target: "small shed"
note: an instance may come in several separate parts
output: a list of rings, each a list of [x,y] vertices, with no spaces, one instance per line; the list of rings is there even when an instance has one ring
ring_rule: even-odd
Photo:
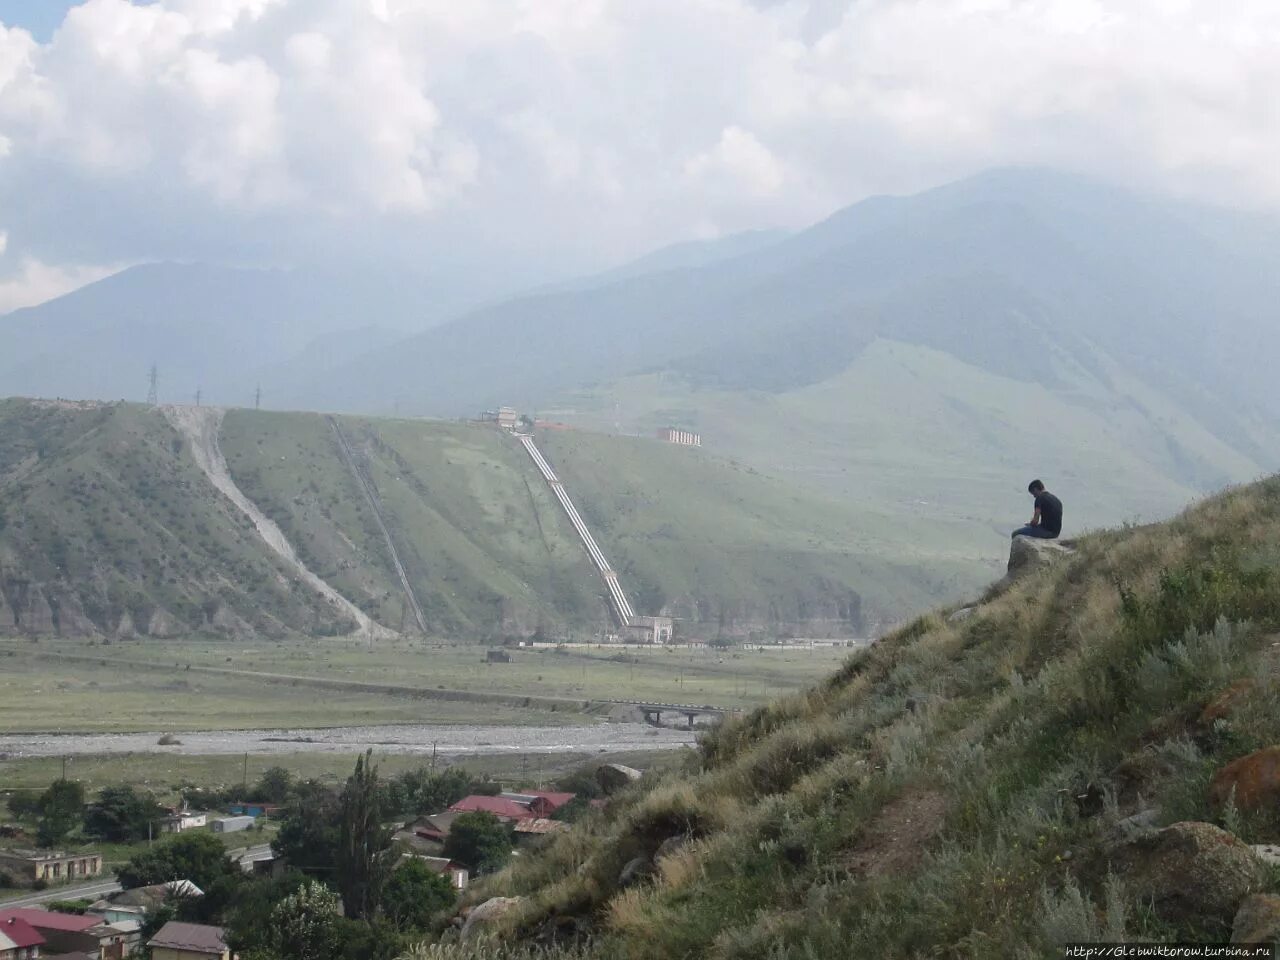
[[[232,816],[213,820],[211,825],[214,833],[229,833],[242,831],[253,827],[255,820],[254,816]]]

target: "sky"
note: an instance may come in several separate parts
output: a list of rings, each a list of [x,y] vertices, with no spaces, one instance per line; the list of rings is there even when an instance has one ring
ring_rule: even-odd
[[[35,303],[133,263],[174,259],[257,265],[374,264],[438,275],[534,280],[603,268],[667,243],[764,227],[800,227],[871,194],[910,192],[1003,164],[1038,163],[1171,195],[1270,211],[1280,204],[1280,5],[1271,0],[600,0],[85,0],[0,0],[0,311]]]

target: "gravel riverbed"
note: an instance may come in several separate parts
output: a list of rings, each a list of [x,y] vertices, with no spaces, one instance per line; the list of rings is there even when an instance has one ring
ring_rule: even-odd
[[[161,733],[94,734],[0,734],[0,758],[113,754],[146,752],[194,755],[239,754],[274,754],[306,752],[351,754],[372,748],[381,753],[409,754],[438,752],[443,755],[473,755],[510,753],[613,752],[678,748],[695,743],[694,732],[633,723],[605,723],[592,725],[552,727],[453,725],[400,725],[340,727],[332,728],[185,732],[177,734],[178,744],[162,746],[158,743]]]

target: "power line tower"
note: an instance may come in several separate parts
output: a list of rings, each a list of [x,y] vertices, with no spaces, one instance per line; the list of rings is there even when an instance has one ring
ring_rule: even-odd
[[[202,388],[198,387],[195,393],[195,404],[198,408],[201,406],[202,396]]]
[[[260,409],[260,404],[262,393],[260,384],[256,387],[254,400],[255,402],[255,410]]]
[[[150,368],[149,377],[149,389],[146,402],[151,406],[158,406],[158,370],[156,364],[153,363]]]

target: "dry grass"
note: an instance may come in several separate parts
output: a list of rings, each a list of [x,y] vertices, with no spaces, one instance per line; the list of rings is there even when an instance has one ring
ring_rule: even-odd
[[[1280,482],[1271,481],[1214,499],[1167,526],[1106,532],[1083,539],[1076,557],[1049,572],[1017,582],[957,625],[930,614],[850,659],[834,677],[812,690],[771,703],[707,736],[699,771],[623,795],[608,812],[558,840],[545,864],[521,864],[491,889],[531,895],[521,921],[526,929],[549,911],[574,910],[603,924],[589,955],[645,960],[684,956],[810,960],[820,956],[1036,956],[1051,950],[1061,930],[1081,928],[1089,902],[1115,919],[1131,912],[1130,934],[1154,939],[1224,937],[1225,931],[1183,928],[1140,910],[1089,865],[1106,828],[1140,796],[1180,817],[1214,818],[1203,787],[1214,766],[1280,737],[1280,692],[1268,630],[1280,628]],[[1222,687],[1245,675],[1264,679],[1224,727],[1196,728],[1197,713]],[[616,873],[631,856],[648,856],[672,834],[700,838],[659,863],[655,880],[619,892]],[[1085,820],[1068,799],[1089,783],[1101,786],[1109,799],[1103,816]],[[1250,842],[1280,841],[1280,825],[1239,824]],[[891,856],[902,836],[910,840],[906,869],[870,867]]]

